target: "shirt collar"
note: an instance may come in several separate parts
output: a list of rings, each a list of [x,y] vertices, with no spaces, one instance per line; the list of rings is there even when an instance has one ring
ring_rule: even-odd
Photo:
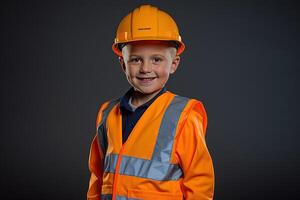
[[[121,111],[125,111],[126,110],[131,112],[135,112],[134,111],[129,104],[129,100],[131,96],[134,91],[134,89],[132,86],[125,94],[121,99],[120,102],[120,107]],[[146,108],[150,106],[159,96],[167,91],[166,87],[163,87],[157,95],[150,100],[144,104],[138,107],[137,109],[142,107],[146,107]]]

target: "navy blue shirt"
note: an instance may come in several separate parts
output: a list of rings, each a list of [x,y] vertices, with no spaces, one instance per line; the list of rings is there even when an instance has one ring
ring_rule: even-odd
[[[165,92],[166,92],[166,88],[164,87],[157,95],[150,100],[149,101],[133,110],[129,104],[129,100],[134,90],[133,88],[126,92],[126,94],[121,98],[120,103],[120,108],[122,115],[122,140],[123,144],[125,143],[135,125],[140,118],[146,110],[159,96]]]

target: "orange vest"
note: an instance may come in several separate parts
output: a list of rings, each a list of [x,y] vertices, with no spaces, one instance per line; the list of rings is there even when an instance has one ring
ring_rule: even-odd
[[[189,195],[191,200],[194,193],[198,191],[206,191],[206,193],[196,194],[203,199],[212,199],[214,179],[212,164],[210,157],[203,139],[205,134],[207,121],[205,111],[203,105],[198,101],[185,98],[166,92],[156,99],[149,107],[141,117],[133,129],[126,142],[122,145],[122,115],[118,105],[119,101],[117,100],[105,103],[101,108],[97,120],[97,129],[98,135],[94,141],[98,141],[98,149],[95,153],[91,149],[90,159],[90,171],[95,171],[93,164],[98,163],[98,172],[94,174],[95,178],[91,177],[88,199],[93,199],[92,192],[98,190],[98,196],[103,200],[131,200],[142,199],[146,200],[159,199],[177,200],[188,199]],[[196,154],[199,147],[199,157],[205,155],[206,160],[202,161],[202,165],[194,166],[199,170],[198,175],[203,177],[199,179],[194,175],[196,179],[184,180],[188,177],[189,169],[193,174],[195,169],[190,169],[193,158],[185,162],[185,149],[192,152],[189,154]],[[200,113],[197,120],[201,130],[197,132],[191,127],[185,127],[187,122],[192,111]],[[193,132],[201,138],[189,138],[190,136],[180,136],[184,131]],[[195,145],[193,139],[202,140],[202,145]],[[93,185],[92,180],[98,182],[98,189],[93,189]],[[98,152],[98,161],[95,160],[95,155],[91,155]],[[190,145],[193,146],[193,151],[185,147]],[[203,183],[192,183],[202,179]],[[195,184],[195,187],[204,187],[198,189],[188,184]],[[192,190],[192,192],[184,190]],[[192,198],[199,200],[199,198]]]

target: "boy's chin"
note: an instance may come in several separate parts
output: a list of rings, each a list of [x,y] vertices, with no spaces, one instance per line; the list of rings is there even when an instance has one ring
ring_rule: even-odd
[[[139,93],[140,95],[144,95],[146,96],[154,94],[160,91],[162,88],[158,89],[139,88],[134,87],[135,92]]]

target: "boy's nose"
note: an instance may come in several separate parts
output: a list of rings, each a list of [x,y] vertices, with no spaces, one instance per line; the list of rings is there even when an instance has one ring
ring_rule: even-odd
[[[147,62],[145,62],[141,65],[140,70],[141,73],[146,73],[151,72],[152,68],[151,63]]]

